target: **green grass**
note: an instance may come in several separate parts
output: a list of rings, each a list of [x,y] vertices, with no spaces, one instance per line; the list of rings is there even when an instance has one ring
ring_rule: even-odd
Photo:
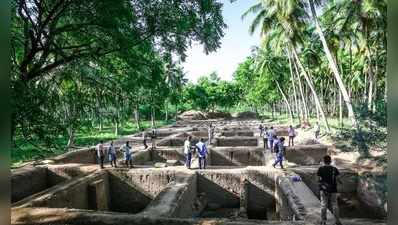
[[[66,152],[65,147],[69,138],[65,136],[60,136],[54,140],[54,147],[49,147],[42,143],[30,143],[26,141],[21,137],[17,137],[15,141],[16,147],[11,150],[11,159],[12,167],[18,167],[32,160],[39,160],[61,154]],[[99,127],[89,128],[83,128],[76,134],[75,143],[75,147],[86,147],[96,145],[100,140],[107,141],[115,139],[125,135],[130,135],[138,132],[137,128],[133,122],[126,122],[120,127],[118,136],[115,135],[114,126],[111,125],[113,124],[105,125],[100,132]],[[159,127],[172,123],[172,120],[168,121],[160,120],[162,121],[156,121],[156,126]],[[141,125],[143,129],[150,128],[152,123],[149,121],[142,121]]]

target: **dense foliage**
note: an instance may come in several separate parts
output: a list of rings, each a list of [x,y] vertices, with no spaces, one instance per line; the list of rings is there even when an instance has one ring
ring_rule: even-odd
[[[151,115],[153,122],[157,112],[171,104],[179,104],[183,85],[186,81],[182,69],[179,65],[186,57],[185,52],[192,42],[197,42],[202,44],[206,53],[214,51],[220,47],[220,41],[224,34],[223,30],[226,26],[222,16],[222,4],[215,0],[172,1],[166,0],[147,1],[143,0],[37,0],[13,0],[12,5],[12,50],[11,54],[12,70],[11,80],[12,100],[12,140],[15,145],[16,138],[43,146],[51,146],[59,135],[69,136],[67,147],[73,146],[76,131],[83,126],[101,127],[104,122],[113,123],[117,134],[121,122],[133,118],[140,127],[140,114]]]

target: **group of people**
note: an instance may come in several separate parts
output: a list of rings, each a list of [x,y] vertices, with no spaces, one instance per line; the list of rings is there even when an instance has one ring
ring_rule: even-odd
[[[191,163],[193,154],[196,153],[198,157],[199,161],[199,168],[201,169],[205,169],[206,167],[206,158],[208,154],[207,146],[203,138],[200,138],[199,142],[195,145],[193,147],[191,142],[192,138],[191,136],[187,136],[187,137],[184,143],[185,167],[186,166],[189,170],[191,167]]]
[[[272,152],[270,153],[275,153],[275,161],[273,165],[274,169],[279,163],[279,165],[283,170],[283,161],[285,152],[285,148],[284,144],[285,138],[283,137],[278,137],[277,134],[276,130],[272,125],[269,129],[261,124],[260,124],[259,128],[260,132],[260,136],[264,137],[263,138],[265,151],[269,150]],[[291,124],[288,129],[289,144],[287,145],[292,146],[294,146],[294,139],[297,134],[295,130]]]
[[[117,158],[117,153],[113,141],[111,141],[110,145],[106,148],[104,145],[102,139],[99,144],[96,147],[96,153],[99,165],[102,170],[104,167],[104,163],[106,155],[108,155],[111,166],[116,168],[117,166],[117,162],[116,164]],[[132,156],[133,152],[132,153],[132,148],[130,145],[129,141],[126,141],[126,143],[122,145],[119,149],[119,151],[123,152],[125,164],[127,166],[130,168],[133,168],[132,160]]]

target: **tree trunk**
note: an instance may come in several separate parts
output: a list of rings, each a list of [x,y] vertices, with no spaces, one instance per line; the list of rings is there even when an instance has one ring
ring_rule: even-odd
[[[293,59],[295,58],[291,58],[291,62],[292,61],[297,75],[297,79],[299,84],[299,88],[303,106],[301,107],[303,111],[303,119],[305,123],[308,123],[308,117],[309,113],[308,112],[308,108],[304,93],[303,85],[302,85],[300,73],[295,60]],[[292,57],[291,55],[288,57]]]
[[[275,80],[275,82],[277,86],[277,87],[281,94],[285,102],[288,109],[288,111],[290,119],[290,123],[292,126],[294,122],[293,120],[293,116],[290,104],[285,94],[281,88],[278,81]]]
[[[102,119],[103,118],[99,117],[99,131],[102,132],[103,128],[103,124]]]
[[[317,32],[320,38],[327,58],[329,62],[330,69],[331,69],[335,77],[337,82],[343,98],[346,104],[346,106],[348,110],[348,115],[351,121],[352,126],[359,130],[359,129],[355,115],[353,109],[351,102],[351,100],[348,94],[347,89],[338,70],[338,68],[334,60],[333,59],[332,54],[329,48],[325,38],[319,22],[317,17],[314,5],[313,0],[309,0],[309,2],[311,10],[312,17],[313,17]]]
[[[302,111],[300,107],[298,105],[297,95],[295,81],[294,83],[295,78],[292,66],[291,61],[290,55],[288,55],[289,64],[289,68],[290,72],[292,85],[293,91],[293,96],[295,105],[296,113],[298,114],[299,124],[301,124]]]
[[[330,128],[328,122],[321,105],[317,94],[311,80],[307,73],[307,72],[301,62],[297,54],[295,47],[293,45],[292,51],[293,49],[293,54],[297,62],[303,73],[305,79],[312,93],[315,103],[316,107],[318,108],[323,121],[326,129],[327,133],[330,133]]]
[[[343,126],[343,113],[342,100],[342,96],[340,90],[339,92],[339,96],[338,94],[339,98],[339,122],[341,129]]]
[[[155,111],[153,105],[151,108],[151,128],[155,128]]]
[[[275,109],[275,105],[273,101],[272,104],[272,111],[271,109],[272,113],[272,120],[274,120],[275,116],[274,118]]]
[[[166,105],[165,112],[165,120],[167,123],[168,119],[168,109]]]
[[[141,130],[140,121],[139,110],[138,103],[135,107],[134,112],[134,118],[136,125],[137,129],[140,130]]]
[[[119,123],[118,119],[115,119],[115,133],[114,131],[115,136],[118,136],[119,134]]]
[[[178,115],[178,104],[175,105],[176,110],[175,115],[175,120],[177,123]]]
[[[67,144],[67,149],[69,149],[74,145],[75,137],[75,133],[73,128],[71,127],[73,126],[69,126],[68,129],[68,136],[69,136]]]

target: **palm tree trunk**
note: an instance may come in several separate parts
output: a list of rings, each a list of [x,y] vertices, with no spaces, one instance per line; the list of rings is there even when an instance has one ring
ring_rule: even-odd
[[[140,121],[139,111],[138,104],[135,105],[134,114],[134,118],[136,125],[137,129],[140,130],[141,130]]]
[[[302,101],[303,106],[302,107],[304,112],[303,113],[303,119],[305,123],[308,123],[308,118],[309,112],[307,104],[304,93],[303,85],[302,84],[299,70],[295,60],[293,59],[295,58],[291,58],[291,62],[292,61],[297,75],[297,79],[299,84],[299,88]]]
[[[319,22],[316,13],[313,0],[309,0],[310,7],[312,16],[316,27],[317,32],[320,38],[327,58],[329,62],[330,69],[331,69],[335,77],[337,82],[343,98],[346,104],[346,106],[348,110],[348,115],[351,121],[352,126],[359,130],[358,127],[359,129],[357,122],[353,109],[351,102],[351,100],[348,94],[347,89],[338,70],[338,68],[334,60],[333,59],[332,54],[329,48],[323,33]]]
[[[293,96],[295,105],[296,113],[298,114],[299,124],[301,124],[301,120],[302,112],[301,108],[299,108],[298,103],[296,89],[295,81],[294,83],[295,78],[291,62],[290,56],[288,55],[289,64],[289,68],[290,72],[292,85],[293,89]]]
[[[341,129],[343,126],[343,115],[342,100],[342,96],[340,90],[339,92],[339,122]]]
[[[275,80],[275,82],[277,86],[277,87],[281,94],[285,102],[288,109],[290,120],[290,124],[292,124],[292,126],[294,122],[293,120],[293,116],[290,104],[285,94],[281,88],[278,81]]]
[[[327,132],[330,133],[330,128],[326,117],[324,113],[324,111],[321,105],[317,94],[310,78],[308,75],[308,74],[301,62],[297,54],[295,47],[294,46],[292,47],[293,53],[293,54],[299,66],[303,73],[305,79],[312,93],[315,103],[315,104],[318,109],[323,121]]]

